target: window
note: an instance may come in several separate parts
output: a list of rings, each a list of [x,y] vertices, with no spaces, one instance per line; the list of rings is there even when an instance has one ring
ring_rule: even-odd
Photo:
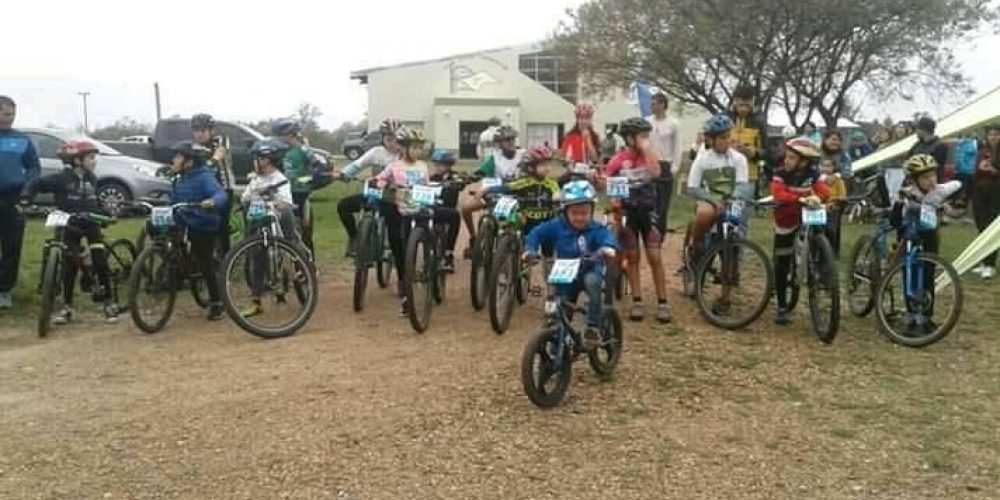
[[[577,97],[577,76],[575,72],[568,69],[561,64],[558,56],[540,52],[531,54],[524,54],[519,57],[519,68],[521,72],[553,92],[559,95],[571,103],[576,103]]]
[[[156,135],[156,139],[161,141],[160,147],[170,147],[179,142],[192,139],[192,134],[189,121],[174,120],[169,121],[163,121],[158,127]]]
[[[51,159],[58,159],[58,150],[65,142],[53,136],[36,133],[28,133],[28,135],[32,141],[40,158]]]
[[[221,136],[227,139],[231,148],[246,148],[251,147],[254,142],[256,142],[256,138],[252,136],[247,132],[240,128],[228,123],[221,123],[217,122],[214,129],[217,135]]]

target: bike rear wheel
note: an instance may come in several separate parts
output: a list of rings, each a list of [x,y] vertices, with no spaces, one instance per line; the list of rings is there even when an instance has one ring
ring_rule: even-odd
[[[62,288],[63,251],[57,247],[53,247],[48,250],[43,266],[41,293],[41,301],[37,325],[38,337],[45,338],[51,329],[52,316],[57,304],[61,300]]]
[[[428,229],[419,226],[412,229],[406,245],[406,256],[403,283],[404,292],[407,302],[406,312],[412,327],[417,333],[423,333],[428,329],[433,308],[432,285],[433,272],[432,253],[433,240]]]
[[[508,234],[502,236],[494,254],[494,260],[490,270],[488,305],[491,325],[496,334],[501,335],[508,330],[513,310],[520,278],[518,271],[519,267],[518,243],[516,235]]]
[[[489,294],[490,267],[492,263],[496,228],[496,222],[489,216],[483,216],[480,222],[478,231],[473,242],[470,276],[470,295],[474,310],[479,311],[486,307]]]
[[[435,236],[434,257],[432,260],[433,265],[433,274],[435,278],[433,282],[433,297],[436,304],[442,304],[446,298],[447,290],[447,282],[448,274],[441,269],[442,261],[446,245],[448,229],[447,225],[435,225],[432,232]]]
[[[588,360],[593,370],[601,377],[606,379],[612,376],[620,360],[623,348],[623,331],[621,318],[617,310],[609,306],[604,306],[603,321],[601,327],[601,345],[597,348],[588,352]]]
[[[836,257],[829,241],[824,234],[815,234],[811,240],[807,282],[808,286],[809,305],[812,329],[815,335],[823,342],[828,344],[833,341],[839,331],[840,307],[839,278]]]
[[[960,317],[964,301],[964,294],[958,274],[951,265],[932,254],[920,253],[909,266],[905,257],[886,272],[879,284],[875,308],[880,332],[892,341],[908,347],[919,348],[934,344],[949,335]],[[911,291],[907,292],[907,284],[920,281],[922,275],[923,280],[935,284],[922,289],[910,285]],[[950,281],[947,285],[942,285],[944,280]]]
[[[533,336],[526,345],[522,356],[521,371],[522,385],[526,395],[537,406],[543,408],[553,408],[562,403],[568,391],[572,376],[572,357],[570,346],[559,341],[559,332],[553,329],[546,329]]]
[[[353,282],[353,311],[358,312],[363,311],[370,267],[374,256],[373,250],[375,247],[376,229],[373,218],[366,216],[361,219],[358,228],[354,260],[355,270]]]
[[[128,294],[128,306],[134,323],[145,333],[157,333],[163,329],[171,317],[175,304],[177,292],[177,281],[176,270],[170,262],[166,249],[156,243],[146,246],[135,262],[129,279]]]
[[[870,235],[864,235],[856,241],[851,253],[847,295],[849,308],[852,314],[858,317],[864,317],[870,314],[875,305],[877,287],[881,277],[881,260],[879,254],[879,250],[875,244],[875,239]]]
[[[708,250],[698,266],[698,270],[695,276],[696,297],[699,308],[704,318],[710,323],[718,327],[730,330],[741,329],[758,319],[766,308],[773,293],[773,268],[767,255],[761,247],[752,241],[737,238],[726,241],[721,241]]]
[[[120,239],[115,241],[109,246],[108,259],[109,275],[112,286],[112,298],[117,305],[121,306],[122,298],[128,296],[128,287],[129,277],[137,256],[137,252],[134,244],[130,240]]]
[[[376,234],[372,251],[371,256],[375,260],[377,281],[380,288],[384,289],[389,286],[394,261],[391,252],[391,248],[388,242],[388,234],[384,219],[378,217],[376,225]]]

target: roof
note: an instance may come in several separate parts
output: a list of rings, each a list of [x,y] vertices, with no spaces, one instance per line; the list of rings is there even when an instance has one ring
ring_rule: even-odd
[[[367,83],[367,76],[372,73],[393,69],[417,66],[433,63],[442,62],[457,59],[463,59],[500,52],[511,50],[537,50],[542,45],[539,43],[529,43],[531,44],[514,45],[459,54],[433,59],[422,60],[392,65],[378,66],[351,72],[350,78],[359,80],[362,84]]]

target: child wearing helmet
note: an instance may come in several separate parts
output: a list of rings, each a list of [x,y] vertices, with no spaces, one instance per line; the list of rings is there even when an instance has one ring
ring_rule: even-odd
[[[516,147],[517,131],[510,126],[506,125],[498,128],[494,138],[495,151],[487,158],[473,175],[478,178],[490,177],[499,179],[506,183],[520,176],[520,167],[524,157],[525,150]],[[463,257],[470,260],[476,229],[473,220],[473,215],[485,207],[481,191],[466,199],[461,208],[461,216],[469,234],[469,244]]]
[[[617,257],[618,243],[609,228],[593,220],[596,202],[596,190],[589,182],[580,180],[569,183],[561,189],[562,215],[540,225],[527,234],[522,260],[529,261],[539,259],[543,248],[551,248],[556,258],[569,259],[579,258],[589,255],[600,255],[610,261]],[[557,287],[557,292],[568,301],[575,302],[582,291],[588,296],[587,327],[584,333],[584,349],[595,350],[601,343],[600,325],[602,320],[603,292],[605,265],[592,262],[583,262],[575,282],[570,285]]]
[[[775,204],[774,217],[774,237],[775,281],[778,307],[775,322],[780,325],[786,325],[790,323],[787,300],[788,279],[793,265],[795,239],[801,224],[801,211],[803,206],[818,207],[830,198],[830,188],[823,180],[817,164],[823,154],[809,138],[801,137],[786,142],[785,164],[776,171],[772,180],[771,189]]]
[[[96,177],[94,173],[98,148],[88,140],[72,141],[60,148],[58,155],[66,166],[61,172],[42,177],[29,184],[23,197],[29,203],[36,193],[50,193],[54,195],[56,207],[62,211],[74,215],[89,213],[106,214],[104,208],[96,195]],[[97,285],[82,283],[82,289],[90,290],[95,302],[102,302],[105,319],[109,322],[116,322],[118,318],[118,305],[114,303],[111,291],[110,272],[104,239],[100,225],[84,217],[73,217],[71,221],[72,231],[67,231],[66,241],[75,252],[80,252],[82,240],[86,238],[97,280]],[[54,313],[52,324],[63,325],[72,320],[76,278],[79,271],[73,258],[64,261],[63,278],[64,309]]]
[[[638,117],[625,120],[619,125],[619,132],[627,145],[605,166],[605,176],[610,177],[626,177],[629,181],[639,183],[638,187],[630,187],[629,198],[612,204],[616,220],[620,220],[622,215],[626,216],[627,224],[617,224],[624,258],[628,264],[625,270],[633,295],[633,302],[630,313],[630,320],[639,321],[644,320],[645,310],[641,296],[641,283],[639,266],[641,257],[640,240],[645,248],[647,260],[651,269],[657,296],[657,320],[662,323],[670,322],[671,318],[667,297],[666,279],[660,251],[664,239],[659,218],[659,194],[653,182],[661,178],[662,169],[661,162],[653,146],[650,136],[652,125],[644,119]]]
[[[301,223],[303,231],[303,240],[308,247],[312,248],[311,206],[309,200],[312,190],[312,177],[311,166],[316,162],[315,155],[302,141],[301,126],[296,122],[289,120],[282,120],[272,125],[272,134],[283,142],[288,148],[283,157],[281,169],[290,182],[295,203],[296,211]]]
[[[576,122],[574,126],[566,135],[563,142],[562,156],[570,164],[594,164],[599,160],[600,156],[598,149],[600,138],[593,129],[593,121],[595,110],[593,105],[585,103],[575,105],[574,112]]]
[[[430,183],[445,183],[441,195],[441,205],[457,212],[457,205],[463,184],[449,184],[457,180],[453,167],[457,163],[457,159],[452,152],[438,148],[430,156],[435,170],[430,174]],[[453,253],[461,227],[459,223],[449,225],[446,253],[442,268],[449,272],[454,271]]]
[[[214,134],[215,119],[209,114],[205,113],[194,114],[190,121],[193,139],[197,143],[209,149],[211,153],[206,165],[214,174],[217,180],[227,193],[227,202],[222,210],[222,222],[219,233],[219,242],[222,253],[228,253],[230,245],[230,229],[229,216],[233,201],[232,176],[226,164],[226,159],[228,152],[221,138]]]

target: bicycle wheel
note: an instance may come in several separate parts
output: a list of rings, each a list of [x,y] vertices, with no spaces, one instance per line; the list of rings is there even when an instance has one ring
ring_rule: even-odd
[[[605,269],[605,277],[603,295],[603,301],[605,306],[613,306],[616,300],[621,300],[621,287],[622,275],[616,263],[612,262],[607,265]]]
[[[840,299],[837,261],[831,245],[824,234],[815,234],[810,245],[810,250],[807,283],[811,323],[814,334],[823,342],[828,344],[832,342],[838,333],[840,314]]]
[[[133,321],[143,332],[152,334],[162,330],[171,317],[175,304],[177,292],[176,271],[171,263],[165,248],[159,245],[154,244],[146,247],[136,260],[129,279],[128,292],[128,305]]]
[[[441,268],[444,251],[448,228],[444,225],[436,225],[432,232],[435,236],[434,257],[431,261],[433,264],[433,271],[432,273],[434,277],[432,290],[435,303],[439,304],[443,303],[446,297],[448,273],[442,271]]]
[[[697,269],[697,263],[693,262],[692,248],[693,238],[691,233],[693,228],[692,224],[688,224],[686,231],[682,248],[682,266],[681,271],[683,286],[683,295],[688,298],[696,298],[695,276]]]
[[[223,302],[230,318],[241,328],[255,336],[270,339],[290,336],[300,330],[311,318],[318,302],[318,285],[316,276],[306,251],[297,245],[282,239],[268,239],[266,244],[264,238],[256,237],[241,243],[230,252],[222,266],[223,278]],[[251,283],[247,283],[245,276],[248,268],[251,274]]]
[[[704,318],[713,325],[724,329],[735,330],[745,327],[760,317],[767,306],[772,295],[774,275],[772,266],[764,250],[754,242],[743,239],[732,239],[716,243],[705,255],[699,264],[695,279],[697,303]]]
[[[474,310],[479,311],[486,307],[489,293],[490,265],[492,265],[496,226],[495,220],[489,216],[483,216],[480,222],[478,231],[473,242],[472,257],[470,276],[470,295]]]
[[[389,285],[394,262],[391,251],[391,247],[388,243],[388,234],[384,219],[378,216],[376,226],[377,233],[374,239],[374,244],[371,255],[375,260],[377,281],[380,288],[385,289]]]
[[[353,308],[355,312],[363,311],[369,272],[374,256],[373,251],[375,247],[376,229],[373,218],[369,216],[363,216],[359,224],[357,235],[354,262],[355,270],[353,282]]]
[[[933,254],[921,253],[908,266],[905,258],[890,268],[879,283],[877,293],[876,311],[880,332],[894,342],[909,347],[919,348],[938,342],[950,333],[960,317],[964,301],[964,294],[959,276],[952,266]],[[946,278],[950,284],[935,288],[935,284]],[[924,288],[921,283],[931,283]]]
[[[60,248],[53,246],[48,250],[46,259],[43,263],[41,294],[41,301],[37,325],[38,337],[45,338],[51,329],[51,323],[52,315],[56,308],[56,304],[61,300],[63,290],[62,281],[63,253]]]
[[[433,241],[427,228],[417,226],[412,229],[406,245],[406,256],[403,283],[404,292],[407,302],[406,312],[412,327],[417,333],[424,333],[429,326],[433,305],[431,275],[433,271],[432,256],[432,249]]]
[[[108,262],[109,272],[112,289],[112,298],[116,304],[121,304],[121,298],[128,295],[127,287],[131,270],[134,265],[137,253],[135,246],[131,241],[124,239],[120,239],[113,242],[108,249]]]
[[[526,345],[522,356],[521,369],[522,386],[529,399],[537,406],[543,408],[550,408],[558,406],[564,399],[568,391],[572,376],[572,357],[569,346],[565,343],[560,341],[558,331],[554,329],[547,329],[536,334]]]
[[[499,335],[504,334],[509,327],[516,297],[519,278],[518,273],[518,263],[519,257],[517,251],[519,247],[516,235],[510,234],[504,234],[501,238],[496,248],[493,263],[490,270],[488,306],[491,325],[495,333]]]
[[[623,331],[620,315],[613,307],[605,306],[603,312],[603,321],[601,327],[601,345],[595,350],[588,352],[588,360],[593,370],[602,378],[611,378],[619,362],[623,348]]]
[[[876,292],[881,273],[881,267],[879,251],[875,244],[875,239],[870,235],[863,235],[856,242],[850,255],[850,265],[847,294],[849,308],[852,314],[858,317],[866,317],[875,306],[876,298]]]

